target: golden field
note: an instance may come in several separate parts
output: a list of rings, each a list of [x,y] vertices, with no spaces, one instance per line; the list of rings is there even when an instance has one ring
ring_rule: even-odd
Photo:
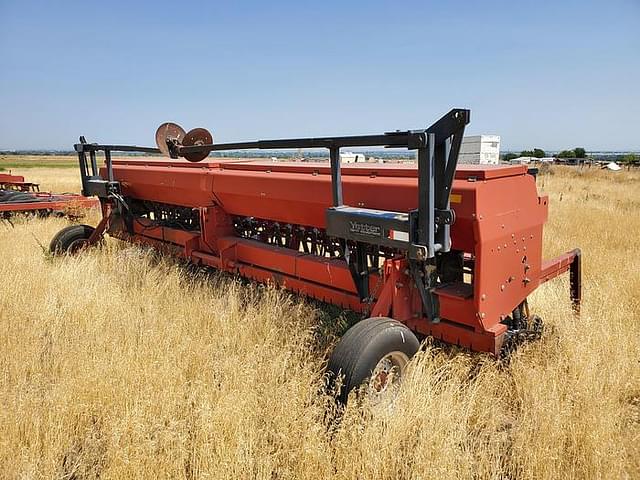
[[[26,170],[45,168],[69,168],[73,169],[78,167],[78,160],[76,156],[66,155],[18,155],[0,154],[0,169],[4,169],[5,171],[16,170]]]
[[[552,256],[577,246],[583,248],[584,302],[580,319],[571,315],[567,278],[556,279],[540,288],[529,301],[533,311],[543,317],[547,327],[542,340],[520,348],[508,362],[427,344],[414,363],[395,403],[381,408],[354,401],[338,416],[331,397],[322,391],[325,355],[345,322],[330,323],[316,305],[275,289],[243,283],[228,276],[196,273],[168,258],[114,240],[74,258],[49,258],[41,249],[67,221],[59,219],[21,219],[0,225],[0,476],[4,478],[94,478],[427,479],[446,478],[545,479],[640,479],[640,273],[636,250],[640,227],[640,173],[566,168],[539,177],[537,185],[550,195],[550,216],[545,235],[545,256]],[[12,169],[51,190],[79,190],[76,169]],[[95,212],[86,222],[97,222]]]

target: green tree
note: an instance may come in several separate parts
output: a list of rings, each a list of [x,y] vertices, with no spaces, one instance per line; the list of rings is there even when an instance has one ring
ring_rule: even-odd
[[[638,160],[638,156],[636,154],[632,153],[628,153],[623,156],[622,157],[620,161],[621,163],[625,163],[629,164],[634,162]]]
[[[538,158],[544,158],[546,155],[545,151],[539,148],[534,148],[532,156]]]
[[[532,150],[525,150],[521,151],[520,156],[525,157],[529,157],[542,158],[546,156],[545,151],[539,148],[535,148]]]
[[[502,160],[505,161],[509,161],[520,156],[521,155],[519,155],[515,153],[507,153],[502,156]]]
[[[558,159],[559,158],[575,158],[575,152],[572,150],[564,150],[557,154]]]
[[[574,148],[575,158],[586,158],[586,152],[584,148],[580,147],[576,147]]]

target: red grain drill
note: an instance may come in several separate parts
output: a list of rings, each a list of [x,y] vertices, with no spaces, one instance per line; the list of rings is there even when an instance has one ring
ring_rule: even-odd
[[[156,133],[157,148],[77,143],[84,194],[99,196],[104,218],[95,229],[85,226],[68,227],[51,242],[56,253],[98,241],[104,233],[129,241],[164,248],[197,264],[210,266],[262,282],[273,282],[295,292],[360,313],[363,318],[342,337],[329,362],[329,371],[344,374],[342,397],[365,380],[374,391],[386,390],[400,375],[419,345],[415,335],[430,335],[445,342],[496,355],[514,339],[535,331],[538,321],[528,313],[527,297],[542,283],[570,270],[571,297],[577,310],[580,302],[580,253],[578,249],[546,262],[542,258],[543,229],[548,213],[548,197],[538,195],[534,177],[525,166],[457,166],[458,154],[470,111],[455,108],[427,129],[389,132],[382,135],[274,140],[214,145],[211,135],[202,128],[187,133],[175,124],[163,124]],[[327,148],[330,163],[205,159],[213,150]],[[373,146],[404,148],[417,152],[416,164],[340,164],[340,148]],[[163,152],[175,160],[143,159],[111,160],[111,151]],[[105,152],[105,166],[99,169],[95,160],[97,151]]]

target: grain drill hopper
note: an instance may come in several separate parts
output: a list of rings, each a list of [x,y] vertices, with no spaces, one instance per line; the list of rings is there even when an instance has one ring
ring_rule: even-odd
[[[475,351],[498,355],[507,344],[535,330],[535,318],[530,314],[527,297],[541,284],[569,270],[570,296],[577,311],[581,298],[580,250],[576,249],[551,260],[542,259],[543,227],[547,218],[548,197],[537,193],[535,179],[524,166],[456,166],[464,130],[470,119],[470,111],[455,108],[428,128],[362,136],[287,139],[215,144],[209,131],[199,128],[186,132],[174,123],[163,124],[156,133],[157,148],[85,143],[74,145],[78,154],[84,194],[99,196],[103,217],[97,227],[71,226],[61,231],[50,243],[54,253],[71,252],[98,241],[104,234],[170,251],[199,265],[212,267],[262,282],[273,282],[292,291],[360,313],[363,319],[345,333],[330,358],[329,371],[344,374],[342,397],[365,380],[374,391],[384,390],[400,378],[410,357],[418,350],[417,336],[428,336]],[[325,148],[331,161],[313,163],[205,158],[213,151],[264,149],[306,149]],[[418,153],[416,164],[340,164],[340,148],[374,146],[405,148]],[[111,159],[113,151],[163,153],[173,160]],[[104,151],[105,165],[98,167],[95,153]]]

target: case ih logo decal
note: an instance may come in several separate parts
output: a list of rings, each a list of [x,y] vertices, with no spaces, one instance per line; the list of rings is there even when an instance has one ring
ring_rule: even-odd
[[[350,221],[350,232],[353,233],[367,236],[376,237],[381,236],[381,226],[375,225],[353,221]]]

